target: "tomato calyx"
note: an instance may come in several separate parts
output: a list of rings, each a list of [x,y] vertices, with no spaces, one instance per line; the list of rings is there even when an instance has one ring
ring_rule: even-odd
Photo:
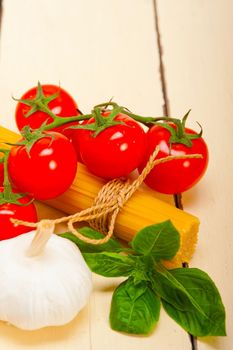
[[[7,186],[4,184],[3,188],[5,189],[1,192],[0,193],[0,205],[7,203],[14,204],[21,206],[27,206],[33,202],[33,199],[30,201],[26,203],[21,203],[19,200],[27,195],[26,193],[22,193],[12,192],[12,191],[11,187]]]
[[[126,125],[123,121],[115,120],[116,116],[120,114],[123,110],[122,107],[117,106],[117,107],[111,110],[109,115],[103,116],[102,114],[102,110],[98,107],[95,106],[92,111],[92,117],[93,117],[95,121],[93,123],[80,125],[75,125],[70,127],[70,129],[80,129],[93,131],[94,132],[90,135],[95,138],[97,135],[106,129],[112,126],[120,125]]]
[[[185,129],[187,119],[191,110],[189,110],[184,116],[180,121],[180,119],[170,118],[171,122],[160,123],[156,123],[156,125],[158,125],[162,127],[167,129],[170,133],[171,135],[169,141],[170,146],[175,143],[183,144],[184,145],[188,147],[192,147],[192,140],[201,138],[202,136],[203,130],[200,124],[197,122],[200,128],[200,132],[199,133],[191,134],[186,132]],[[172,127],[172,124],[176,126],[176,128]]]
[[[10,150],[8,150],[0,148],[0,152],[3,153],[3,158],[2,156],[0,160],[2,164],[3,161],[4,167],[4,174],[3,191],[0,191],[0,205],[7,203],[15,204],[21,206],[26,206],[32,203],[33,199],[30,201],[26,203],[21,203],[19,200],[27,195],[24,193],[20,193],[14,192],[13,193],[11,184],[9,180],[8,171],[8,160],[10,152]]]
[[[39,81],[36,90],[36,94],[35,98],[30,98],[26,99],[22,98],[20,99],[12,98],[20,104],[24,104],[32,108],[24,115],[24,119],[30,117],[38,112],[42,112],[49,117],[43,125],[43,130],[50,130],[64,125],[73,122],[78,122],[82,120],[89,119],[92,115],[83,116],[81,112],[78,108],[76,109],[81,116],[73,115],[75,116],[71,116],[63,115],[65,116],[56,115],[53,111],[49,106],[49,103],[55,100],[62,95],[62,88],[55,93],[49,96],[45,96],[43,89],[45,85],[41,85]],[[30,126],[30,121],[29,124]]]
[[[40,139],[44,138],[45,137],[50,137],[51,139],[51,143],[53,142],[54,136],[53,134],[49,134],[47,131],[45,135],[45,128],[47,121],[47,119],[41,126],[40,128],[36,129],[31,129],[29,125],[28,127],[27,124],[21,131],[21,135],[23,136],[23,140],[12,144],[13,143],[5,143],[12,146],[25,146],[26,150],[30,157],[30,153],[31,149],[35,143],[36,142]]]
[[[38,81],[36,97],[33,99],[17,99],[13,97],[14,100],[21,103],[25,104],[31,107],[30,111],[24,116],[27,118],[33,114],[38,111],[42,111],[46,113],[52,117],[53,119],[57,116],[49,109],[48,104],[59,96],[59,92],[56,93],[47,97],[44,94],[40,82]]]

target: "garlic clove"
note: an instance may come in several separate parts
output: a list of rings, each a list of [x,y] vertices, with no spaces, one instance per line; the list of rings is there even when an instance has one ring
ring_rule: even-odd
[[[39,256],[29,257],[25,254],[35,234],[35,230],[11,239],[0,242],[0,320],[8,322],[19,328],[27,330],[33,330],[49,326],[56,326],[63,325],[71,321],[87,303],[91,292],[92,286],[91,273],[84,260],[78,248],[70,241],[53,234],[47,243],[43,252]]]

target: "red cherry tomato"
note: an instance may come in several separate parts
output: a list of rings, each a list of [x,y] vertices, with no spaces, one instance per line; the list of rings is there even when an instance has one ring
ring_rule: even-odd
[[[201,178],[205,172],[208,162],[208,148],[203,138],[200,138],[192,140],[192,147],[188,147],[180,143],[174,143],[171,147],[171,153],[170,150],[169,139],[171,135],[168,130],[160,126],[155,125],[147,131],[148,147],[143,162],[139,169],[140,173],[145,166],[150,154],[154,151],[156,146],[160,146],[160,150],[156,158],[161,158],[166,157],[169,155],[188,155],[197,153],[202,155],[203,159],[190,159],[174,160],[161,164],[155,166],[145,180],[145,183],[150,187],[156,191],[167,194],[175,194],[183,192],[194,186]],[[185,132],[189,134],[197,134],[192,130],[185,127]],[[171,125],[174,129],[176,128],[172,123]]]
[[[0,240],[10,239],[24,233],[28,232],[32,230],[32,228],[21,225],[16,225],[11,222],[10,219],[11,218],[33,222],[37,222],[37,215],[35,205],[32,203],[28,204],[30,205],[22,206],[16,204],[6,203],[0,205]],[[19,202],[24,204],[30,201],[30,197],[24,197],[20,199],[19,198]],[[3,192],[3,187],[0,187],[0,192]]]
[[[141,126],[131,118],[123,114],[120,114],[115,117],[114,121],[121,121],[125,123],[111,126],[102,131],[95,137],[93,137],[94,132],[89,130],[79,130],[81,131],[78,135],[77,143],[73,143],[79,147],[80,156],[83,162],[93,174],[107,179],[111,179],[126,176],[139,166],[143,158],[146,147],[146,134]],[[85,123],[90,124],[94,122],[94,118],[91,118]],[[75,140],[75,134],[72,139]]]
[[[28,193],[36,199],[43,200],[52,199],[65,192],[71,185],[75,177],[77,166],[77,159],[75,150],[70,141],[64,135],[54,132],[46,132],[44,137],[35,142],[30,151],[30,156],[27,152],[25,146],[16,146],[12,147],[9,157],[9,175],[14,185],[19,191]]]
[[[48,97],[54,94],[58,93],[58,97],[57,97],[47,104],[49,108],[55,115],[63,117],[67,117],[79,115],[77,111],[77,105],[73,98],[65,90],[58,86],[54,85],[41,85],[43,92],[44,96]],[[24,116],[31,110],[31,106],[18,102],[16,108],[15,116],[17,125],[20,131],[24,126],[29,125],[33,129],[38,129],[47,119],[47,124],[49,124],[54,120],[46,113],[41,111],[37,111],[28,117]],[[35,98],[37,93],[38,87],[33,87],[24,94],[21,98],[25,100],[29,99],[31,100]],[[54,129],[54,131],[60,132],[69,137],[71,130],[63,130],[68,127],[68,124],[65,125]],[[69,126],[73,124],[74,123],[70,123]]]
[[[4,167],[3,163],[0,163],[0,186],[3,186],[4,178]]]

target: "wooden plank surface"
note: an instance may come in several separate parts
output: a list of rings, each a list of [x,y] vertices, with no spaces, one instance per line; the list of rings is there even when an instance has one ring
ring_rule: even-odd
[[[65,87],[77,101],[83,111],[89,112],[94,104],[108,100],[113,96],[115,100],[122,104],[134,109],[140,113],[148,113],[161,114],[161,107],[162,101],[159,81],[158,58],[155,48],[155,40],[153,6],[152,1],[136,0],[101,0],[97,1],[89,0],[43,0],[39,2],[35,0],[27,0],[20,2],[13,0],[4,0],[4,11],[1,38],[0,94],[2,103],[0,105],[0,120],[2,124],[12,126],[15,103],[11,98],[12,94],[17,97],[40,80],[43,83],[52,82]]]
[[[215,349],[225,350],[232,348],[233,332],[233,305],[232,301],[233,287],[233,262],[232,250],[233,202],[232,198],[233,188],[232,182],[233,166],[232,150],[233,104],[233,70],[232,66],[233,46],[231,35],[233,28],[232,14],[233,10],[233,1],[204,0],[181,0],[174,2],[170,0],[158,0],[160,24],[164,51],[164,61],[166,72],[167,85],[171,112],[175,115],[181,115],[191,108],[192,126],[196,127],[194,121],[198,120],[204,128],[204,136],[209,146],[210,156],[209,168],[206,175],[199,185],[184,195],[184,205],[187,210],[193,212],[199,216],[201,225],[197,250],[191,264],[193,266],[198,266],[210,274],[220,289],[227,311],[227,326],[228,338],[210,338],[199,342],[198,350]]]
[[[63,86],[74,96],[82,110],[87,111],[97,102],[107,100],[114,95],[116,101],[131,108],[141,114],[161,115],[163,102],[159,70],[159,59],[156,38],[153,0],[78,0],[40,0],[26,0],[22,2],[11,0],[5,0],[2,21],[0,63],[0,124],[15,131],[14,110],[15,104],[11,99],[12,94],[17,97],[39,80],[43,83],[49,82]],[[209,170],[206,176],[198,186],[184,195],[184,205],[187,210],[199,216],[202,222],[198,248],[192,264],[208,271],[219,287],[228,310],[228,338],[209,338],[198,342],[198,350],[221,349],[230,349],[232,340],[232,255],[232,221],[231,176],[232,172],[231,141],[233,80],[232,61],[233,49],[231,35],[233,27],[232,16],[233,5],[231,1],[223,0],[157,0],[158,10],[167,88],[172,115],[181,115],[192,107],[192,121],[199,120],[204,128],[211,155]],[[121,334],[111,330],[108,323],[108,315],[112,292],[119,280],[94,276],[94,291],[87,307],[67,326],[56,328],[54,327],[32,332],[23,332],[0,322],[0,349],[36,349],[40,350],[55,349],[80,350],[130,349],[190,350],[190,342],[186,333],[163,312],[155,332],[149,337],[135,337]],[[56,217],[63,214],[40,204],[40,217]],[[223,129],[224,137],[220,138],[217,132]],[[219,128],[219,116],[223,124]]]

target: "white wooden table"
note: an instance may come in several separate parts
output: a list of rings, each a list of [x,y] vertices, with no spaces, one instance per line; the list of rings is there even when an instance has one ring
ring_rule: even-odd
[[[159,54],[155,24],[155,8],[153,0],[28,0],[22,1],[4,0],[0,45],[0,124],[16,131],[14,120],[15,105],[10,95],[19,96],[39,80],[43,83],[61,83],[74,97],[82,110],[87,111],[96,103],[112,98],[139,114],[150,115],[162,115],[164,102],[159,69]],[[201,225],[198,248],[191,264],[208,272],[220,289],[227,312],[227,324],[228,338],[207,338],[198,340],[198,350],[216,349],[227,350],[232,349],[233,333],[233,289],[232,186],[233,161],[232,157],[233,97],[233,43],[232,39],[233,23],[233,2],[229,0],[157,0],[157,14],[162,47],[166,81],[167,107],[172,115],[181,116],[192,107],[190,126],[194,127],[196,119],[203,125],[210,152],[210,162],[208,172],[199,185],[184,195],[185,209],[200,217]],[[120,280],[94,276],[94,290],[88,306],[67,326],[27,332],[0,323],[0,349],[77,350],[138,349],[178,350],[191,349],[189,338],[185,332],[162,312],[158,326],[150,337],[136,337],[124,335],[111,330],[108,324],[108,314],[112,292]],[[55,217],[62,214],[50,208],[42,207],[39,215]]]

